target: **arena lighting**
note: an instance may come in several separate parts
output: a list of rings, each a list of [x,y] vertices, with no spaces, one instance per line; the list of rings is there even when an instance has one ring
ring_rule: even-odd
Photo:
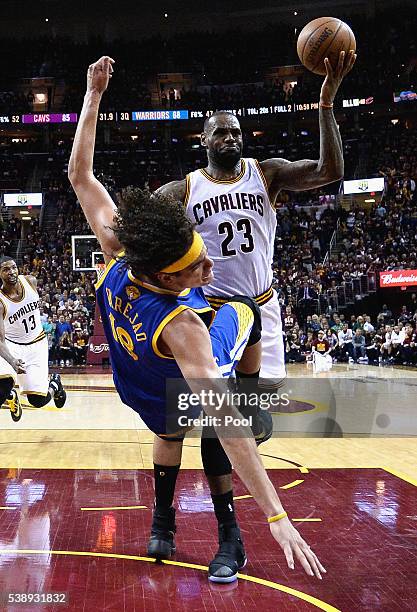
[[[29,216],[26,216],[22,217],[22,220],[31,220],[31,217]]]
[[[375,203],[375,199],[371,198],[372,199],[365,199],[364,202],[367,203]]]
[[[19,211],[19,214],[24,215],[28,214],[28,211],[26,210],[24,211]]]

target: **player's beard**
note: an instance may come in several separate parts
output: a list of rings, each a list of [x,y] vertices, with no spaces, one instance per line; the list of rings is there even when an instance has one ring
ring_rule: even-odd
[[[241,159],[242,154],[242,150],[239,146],[238,148],[224,151],[217,151],[219,150],[212,151],[212,157],[214,162],[216,166],[229,170],[233,169],[237,165]]]

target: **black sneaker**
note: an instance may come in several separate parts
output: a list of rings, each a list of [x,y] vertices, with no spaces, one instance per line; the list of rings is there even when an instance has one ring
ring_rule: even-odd
[[[10,393],[9,397],[5,401],[5,403],[9,408],[12,420],[15,422],[19,421],[22,415],[22,409],[19,397],[17,391],[13,388]]]
[[[229,583],[236,580],[238,571],[246,565],[247,560],[242,540],[241,539],[240,529],[236,526],[231,526],[223,524],[219,526],[219,548],[214,558],[209,565],[209,581],[220,583]]]
[[[176,551],[174,536],[176,532],[175,517],[175,509],[171,506],[168,510],[154,509],[150,541],[149,539],[147,552],[150,557],[154,557],[158,560],[165,559],[169,559]]]
[[[273,422],[271,414],[266,410],[260,409],[254,417],[253,419],[252,428],[251,428],[254,435],[257,446],[270,439],[272,435],[273,429]]]
[[[54,397],[53,397],[56,408],[62,408],[65,404],[67,395],[64,389],[62,384],[60,375],[55,373],[51,375],[49,385],[54,391]]]

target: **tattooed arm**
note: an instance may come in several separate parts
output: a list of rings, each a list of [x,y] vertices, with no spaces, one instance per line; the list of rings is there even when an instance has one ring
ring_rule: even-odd
[[[356,60],[356,56],[352,50],[345,58],[345,52],[341,52],[337,68],[334,70],[326,57],[325,63],[327,73],[321,89],[319,115],[320,137],[320,160],[301,160],[293,162],[279,158],[266,160],[260,164],[265,175],[269,189],[271,201],[274,202],[277,195],[283,189],[300,191],[312,189],[339,180],[343,177],[344,166],[342,141],[332,108],[334,98],[343,79],[353,66]]]

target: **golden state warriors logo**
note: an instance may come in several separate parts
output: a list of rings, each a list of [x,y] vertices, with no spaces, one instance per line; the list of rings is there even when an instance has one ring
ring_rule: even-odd
[[[28,199],[26,194],[20,194],[18,197],[18,204],[22,206],[26,206],[28,202]]]
[[[361,191],[366,192],[368,189],[368,184],[369,186],[368,180],[362,180],[359,182],[358,189]]]
[[[137,299],[140,295],[140,293],[139,289],[135,286],[127,286],[126,288],[126,292],[129,300],[133,300]]]

